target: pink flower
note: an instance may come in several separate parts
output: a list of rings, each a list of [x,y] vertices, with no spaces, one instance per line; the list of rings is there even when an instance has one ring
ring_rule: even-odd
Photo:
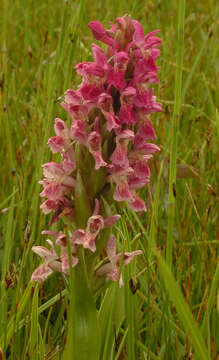
[[[135,137],[134,142],[134,146],[138,146],[139,143],[141,143],[146,140],[151,139],[156,139],[156,135],[151,122],[149,118],[146,118],[145,120],[145,115],[141,122],[138,133],[137,134]]]
[[[44,190],[40,194],[40,196],[49,198],[48,199],[56,201],[63,197],[64,194],[70,190],[75,186],[75,179],[70,175],[75,168],[75,165],[72,163],[65,163],[65,162],[61,165],[54,162],[50,162],[43,165],[43,173],[46,178],[39,182],[44,185]]]
[[[134,103],[139,109],[140,107],[142,112],[148,114],[155,112],[159,112],[162,111],[162,107],[161,104],[156,102],[156,98],[157,97],[153,96],[153,89],[149,89],[148,91],[138,91],[135,98]]]
[[[144,202],[134,191],[133,195],[133,199],[134,197],[133,201],[130,201],[129,204],[130,208],[134,211],[137,212],[141,212],[146,211],[146,207]]]
[[[75,244],[82,245],[85,249],[89,249],[93,252],[97,251],[96,250],[95,239],[96,241],[96,235],[91,233],[87,231],[87,232],[82,229],[77,229],[73,235]]]
[[[97,103],[98,99],[100,94],[104,92],[104,88],[102,84],[92,83],[91,84],[87,83],[82,83],[82,84],[79,88],[79,90],[84,99],[93,103]]]
[[[56,252],[52,241],[48,239],[46,240],[51,247],[51,251],[43,246],[32,246],[32,250],[41,257],[45,262],[38,267],[37,267],[33,273],[31,279],[33,281],[42,282],[47,279],[48,276],[52,274],[53,271],[55,271],[69,275],[69,265],[67,249],[66,235],[62,232],[57,233],[48,230],[44,230],[41,234],[50,235],[56,239],[56,244],[60,246],[61,252],[60,257]],[[76,266],[78,262],[78,259],[72,255],[72,267]],[[76,251],[75,245],[71,238],[71,250],[74,254]]]
[[[48,140],[48,145],[49,145],[52,152],[55,153],[60,152],[60,153],[67,150],[71,143],[70,133],[66,124],[64,121],[58,118],[56,118],[55,121],[54,129],[55,129],[56,136],[52,137]]]
[[[109,66],[107,63],[107,58],[103,51],[98,45],[94,44],[92,44],[92,51],[94,60],[97,65],[101,66],[102,69],[107,70]]]
[[[152,48],[157,47],[161,44],[161,39],[154,36],[156,34],[159,32],[159,28],[158,30],[155,30],[145,36],[143,28],[139,22],[135,20],[133,20],[133,23],[135,30],[133,37],[133,43],[136,47],[140,49],[142,53],[142,55],[145,55],[147,50]]]
[[[67,253],[66,252],[62,254],[60,258],[61,264],[62,273],[63,273],[67,275],[69,275],[69,258]],[[72,267],[75,267],[77,264],[79,260],[75,257],[73,255],[71,259],[72,263]]]
[[[113,199],[117,201],[125,201],[132,202],[133,200],[133,196],[129,187],[128,181],[124,179],[124,181],[117,182],[113,196]]]
[[[108,33],[100,22],[96,21],[91,21],[88,25],[90,28],[93,34],[96,39],[101,41],[107,44],[116,48],[117,46],[116,42],[114,40]]]
[[[55,213],[51,221],[51,223],[52,223],[58,220],[60,216],[64,214],[70,216],[68,215],[73,214],[73,210],[72,203],[69,199],[64,197],[61,197],[56,200],[51,200],[49,199],[42,203],[40,207],[45,214],[49,214],[52,211],[56,212]]]
[[[113,199],[117,201],[133,201],[133,197],[128,183],[128,176],[133,173],[133,169],[130,167],[125,168],[118,166],[115,165],[111,170],[111,174],[108,179],[108,181],[111,181],[116,184],[115,190],[113,195]]]
[[[41,234],[45,235],[49,235],[56,239],[56,245],[60,246],[61,252],[62,253],[66,253],[67,251],[67,238],[64,232],[60,231],[57,233],[53,231],[49,230],[45,230],[41,232],[43,233]],[[75,243],[72,235],[70,235],[69,238],[70,243],[71,253],[74,254],[77,252],[77,247]]]
[[[117,215],[111,216],[106,219],[105,219],[100,215],[98,215],[99,207],[99,202],[96,198],[95,204],[95,208],[93,214],[88,220],[86,230],[80,229],[76,230],[73,235],[73,240],[75,244],[82,245],[84,248],[89,249],[93,252],[97,251],[96,250],[95,240],[102,229],[112,226],[120,217],[120,215]]]
[[[139,178],[146,179],[150,180],[149,179],[150,175],[150,169],[148,163],[148,158],[143,158],[145,157],[140,158],[136,157],[135,159],[134,156],[134,152],[133,154],[133,158],[131,162],[131,165],[134,171],[133,170],[133,175]]]
[[[134,98],[136,94],[136,89],[130,86],[128,87],[126,87],[121,93],[121,97],[120,102],[121,100],[121,105],[119,113],[119,119],[120,123],[124,124],[131,125],[137,122],[138,118],[137,120],[136,112],[133,106],[134,100]]]
[[[127,50],[127,45],[132,39],[134,31],[133,21],[130,16],[126,15],[124,15],[124,16],[116,18],[117,28],[111,23],[111,31],[115,34],[114,36],[116,39],[117,40],[118,48],[123,50]]]
[[[42,282],[51,274],[52,274],[53,270],[60,272],[61,272],[61,263],[57,260],[59,260],[59,258],[55,251],[52,241],[48,240],[47,241],[52,249],[51,251],[46,248],[47,247],[39,246],[33,246],[32,249],[35,253],[39,255],[44,261],[44,263],[37,268],[35,270],[32,275],[31,280],[33,281]]]
[[[87,132],[88,124],[82,120],[76,120],[72,122],[71,129],[71,136],[81,144],[86,145],[87,141]]]
[[[95,131],[93,131],[89,134],[87,142],[88,144],[88,148],[92,155],[93,155],[95,162],[95,169],[97,170],[101,167],[106,167],[107,165],[107,163],[103,160],[102,155],[101,145],[102,141],[102,137],[99,132]]]
[[[152,57],[147,58],[149,59],[144,59],[140,58],[137,62],[135,66],[133,79],[131,80],[130,85],[135,86],[139,87],[137,88],[148,87],[152,83],[158,84],[157,68],[158,69],[155,65],[154,61]]]
[[[31,281],[33,281],[40,282],[40,283],[45,281],[53,272],[53,270],[45,263],[43,263],[35,269],[31,277]]]
[[[88,107],[86,103],[84,101],[82,95],[79,91],[79,90],[76,91],[72,89],[68,89],[65,93],[64,103],[62,101],[61,105],[68,113],[72,120],[77,120],[86,121],[87,119],[88,111]]]
[[[95,63],[90,62],[86,62],[84,63],[80,63],[75,66],[77,73],[83,77],[85,81],[90,82],[95,81],[95,77],[99,78],[103,78],[104,81],[104,77],[105,73],[103,68],[99,65]]]
[[[111,69],[108,73],[107,81],[109,85],[113,85],[116,89],[121,90],[123,90],[126,86],[127,85],[126,83],[124,71],[119,70],[115,69]]]
[[[127,104],[125,104],[120,108],[119,115],[119,122],[122,124],[126,124],[131,125],[137,122],[137,118],[136,113],[131,105]]]
[[[112,96],[107,93],[104,92],[99,96],[98,101],[98,106],[102,112],[105,117],[107,124],[107,130],[110,131],[113,129],[115,129],[119,128],[118,120],[114,113],[113,106],[113,100]]]
[[[132,141],[134,138],[134,132],[130,130],[127,130],[129,129],[118,132],[116,139],[116,147],[113,153],[110,158],[111,161],[113,165],[117,165],[121,167],[122,168],[127,168],[129,165],[129,161],[127,156],[128,148],[129,141]]]
[[[116,243],[115,238],[116,237],[112,236],[111,237],[107,244],[106,250],[108,258],[109,261],[97,270],[97,275],[100,276],[106,275],[109,279],[115,282],[117,281],[119,272],[120,262],[122,257],[122,253],[120,253],[116,254]],[[132,261],[135,256],[142,254],[142,250],[135,250],[137,251],[129,252],[125,252],[124,255],[122,266],[122,268],[127,265]],[[123,285],[122,273],[121,272],[119,283],[119,287],[122,287]]]
[[[124,72],[126,71],[130,58],[129,60],[129,56],[126,52],[122,51],[119,51],[121,52],[117,52],[114,56],[114,66],[117,71],[121,71]]]

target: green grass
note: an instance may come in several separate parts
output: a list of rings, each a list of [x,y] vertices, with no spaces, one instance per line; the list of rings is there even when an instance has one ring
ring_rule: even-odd
[[[0,295],[0,344],[6,360],[37,359],[59,359],[66,335],[66,312],[67,305],[65,285],[61,276],[56,273],[41,286],[32,288],[29,282],[32,272],[39,263],[30,246],[45,243],[40,232],[48,226],[48,218],[39,211],[39,181],[42,176],[41,165],[52,157],[46,144],[49,136],[53,135],[53,118],[58,117],[67,118],[59,103],[59,98],[67,88],[76,87],[79,80],[73,68],[78,62],[91,60],[90,44],[94,41],[87,25],[90,20],[99,20],[106,25],[116,17],[128,13],[141,22],[146,32],[159,28],[163,41],[159,63],[161,68],[159,73],[160,83],[155,91],[163,106],[163,112],[152,117],[157,136],[156,142],[162,150],[151,163],[152,174],[151,183],[142,193],[147,203],[148,212],[139,218],[125,206],[121,207],[122,218],[116,227],[117,241],[125,245],[127,251],[141,248],[145,253],[127,268],[124,274],[125,286],[120,291],[115,284],[102,296],[99,314],[102,330],[106,335],[107,342],[102,344],[102,359],[141,359],[216,359],[219,352],[219,327],[217,297],[219,275],[218,258],[219,231],[217,227],[218,218],[217,167],[216,161],[218,157],[219,57],[219,5],[215,0],[186,1],[183,47],[183,1],[103,1],[2,0],[0,6],[1,46],[0,89],[0,139],[1,143],[0,156],[1,175],[0,180],[0,266],[1,272]],[[131,291],[128,280],[130,276],[137,287],[134,295]]]

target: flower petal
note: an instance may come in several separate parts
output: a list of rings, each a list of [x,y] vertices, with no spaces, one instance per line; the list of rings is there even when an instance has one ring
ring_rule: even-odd
[[[51,268],[50,269],[46,263],[43,263],[43,264],[36,268],[31,277],[31,281],[35,281],[41,283],[47,279],[49,275],[51,275],[53,271]]]

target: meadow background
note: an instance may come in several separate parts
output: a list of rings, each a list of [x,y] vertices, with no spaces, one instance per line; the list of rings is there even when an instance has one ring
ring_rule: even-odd
[[[48,226],[49,216],[44,216],[39,210],[40,201],[39,197],[40,187],[38,183],[42,176],[41,165],[52,158],[46,142],[48,137],[53,135],[53,117],[67,118],[59,104],[61,96],[67,88],[76,87],[80,80],[73,68],[78,62],[91,60],[91,44],[94,40],[87,24],[92,20],[98,20],[106,26],[117,17],[127,13],[141,22],[146,32],[159,28],[162,41],[159,77],[161,82],[154,90],[163,107],[163,113],[151,117],[158,137],[156,143],[163,150],[153,159],[151,184],[142,192],[142,197],[146,200],[148,211],[140,218],[123,206],[120,211],[123,217],[116,227],[115,233],[123,242],[144,250],[144,255],[127,269],[123,293],[109,290],[107,301],[115,305],[112,313],[102,309],[101,318],[103,323],[110,323],[115,332],[110,352],[104,352],[101,360],[120,359],[174,359],[218,359],[219,347],[219,325],[217,295],[219,273],[218,258],[219,230],[217,225],[218,217],[217,168],[219,124],[219,86],[219,2],[212,0],[186,1],[183,62],[182,69],[182,91],[179,99],[175,95],[176,52],[180,50],[177,40],[177,17],[179,1],[161,1],[107,0],[103,2],[94,0],[69,1],[53,0],[2,0],[0,6],[0,20],[1,60],[0,77],[1,121],[0,130],[0,269],[1,273],[0,294],[0,343],[5,359],[60,359],[62,348],[65,341],[66,313],[66,301],[63,278],[56,273],[35,291],[30,282],[31,274],[39,263],[39,258],[31,252],[31,245],[45,244],[40,232]],[[174,99],[182,104],[177,128],[178,144],[176,174],[177,179],[173,191],[176,212],[173,233],[167,236],[171,213],[168,209],[169,175],[169,166],[172,148]],[[161,258],[152,251],[155,246],[164,257]],[[100,307],[103,296],[97,299]],[[129,276],[133,280],[130,288]]]

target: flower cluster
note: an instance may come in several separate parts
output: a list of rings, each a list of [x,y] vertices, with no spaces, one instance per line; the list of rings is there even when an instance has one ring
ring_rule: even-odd
[[[67,275],[69,275],[69,261],[67,247],[67,242],[66,235],[62,232],[57,233],[49,230],[44,230],[42,234],[51,236],[56,239],[56,244],[59,248],[59,255],[55,250],[54,246],[51,240],[47,239],[47,241],[51,248],[50,252],[46,247],[40,246],[33,246],[32,250],[41,257],[45,261],[32,273],[32,280],[40,282],[44,281],[53,271],[57,271]],[[97,199],[95,203],[95,208],[92,216],[88,220],[86,230],[81,229],[77,229],[69,238],[72,257],[72,267],[76,266],[78,262],[78,258],[74,256],[77,252],[77,247],[81,244],[85,249],[89,249],[93,252],[96,252],[95,240],[102,229],[112,226],[120,217],[120,215],[111,216],[105,219],[100,215],[98,214],[99,210],[99,202]]]
[[[89,177],[88,173],[83,173],[83,169],[87,168],[98,174],[101,170],[103,174],[102,181],[98,189],[89,200],[93,205],[96,198],[100,196],[107,182],[113,190],[112,198],[116,201],[127,201],[131,209],[135,211],[146,211],[145,202],[137,195],[137,190],[145,186],[149,181],[150,176],[149,159],[159,150],[158,146],[148,141],[157,138],[150,119],[150,113],[161,112],[161,104],[156,101],[152,85],[158,83],[156,60],[160,53],[158,47],[162,41],[156,36],[158,29],[145,36],[143,29],[139,22],[126,15],[116,19],[116,24],[111,23],[111,27],[107,30],[97,21],[90,22],[89,26],[95,38],[105,44],[105,51],[96,44],[92,44],[93,61],[80,63],[75,67],[76,71],[82,78],[81,83],[76,90],[70,89],[65,92],[64,100],[61,104],[69,115],[72,121],[70,129],[60,118],[55,119],[55,135],[48,140],[48,144],[53,154],[61,153],[62,163],[50,162],[43,165],[44,178],[41,182],[43,186],[43,190],[40,195],[46,198],[41,207],[45,215],[53,211],[52,223],[63,217],[67,217],[70,222],[74,218],[76,211],[74,201],[78,170],[84,178]],[[78,260],[75,256],[79,244],[95,253],[96,248],[95,242],[101,231],[107,226],[111,226],[120,217],[117,215],[107,219],[98,214],[100,202],[96,201],[94,212],[87,220],[87,229],[77,229],[70,237],[72,252],[72,265],[76,266]],[[43,247],[36,247],[32,249],[46,261],[39,268],[39,277],[36,269],[32,277],[35,281],[43,281],[54,269],[67,274],[68,264],[65,234],[49,233],[56,238],[56,242],[61,248],[59,256],[49,241],[52,248],[51,252]],[[113,240],[109,240],[107,250],[110,266],[106,267],[101,271],[113,280],[117,277],[117,271],[111,272],[116,269],[121,256],[115,252]],[[77,156],[78,147],[84,155],[83,159]],[[113,247],[113,255],[111,255],[110,246]],[[89,179],[87,179],[87,187],[89,190]]]

